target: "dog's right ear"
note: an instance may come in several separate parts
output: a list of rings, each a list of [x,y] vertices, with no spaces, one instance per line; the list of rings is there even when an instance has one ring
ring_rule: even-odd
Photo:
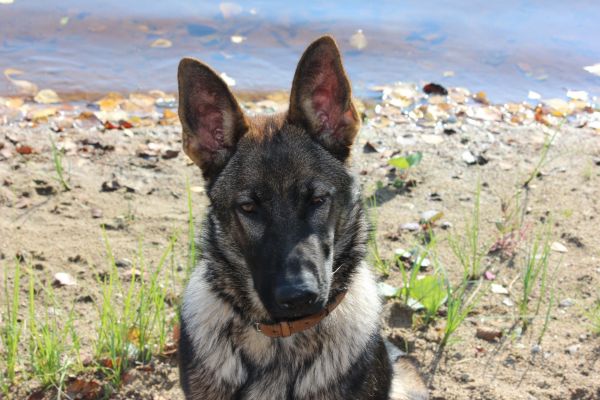
[[[183,143],[183,148],[186,154],[202,169],[204,178],[209,180],[215,177],[225,165],[235,148],[239,139],[248,131],[248,125],[241,108],[223,80],[209,67],[197,60],[190,58],[185,58],[180,61],[178,72],[179,108],[178,113],[182,125]]]

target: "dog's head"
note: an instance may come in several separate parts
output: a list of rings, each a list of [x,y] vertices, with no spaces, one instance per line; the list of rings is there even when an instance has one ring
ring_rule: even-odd
[[[211,239],[204,242],[210,249],[204,251],[230,267],[216,281],[233,298],[243,295],[250,303],[255,292],[271,318],[278,320],[294,319],[320,311],[330,300],[335,290],[343,290],[359,260],[364,256],[365,228],[363,211],[354,181],[346,166],[351,146],[360,126],[359,117],[352,103],[350,85],[343,68],[338,48],[331,37],[322,37],[309,46],[299,62],[294,78],[288,113],[267,117],[246,117],[226,84],[208,67],[195,59],[182,59],[179,68],[179,114],[183,129],[183,143],[185,152],[202,170],[211,204],[206,230]]]

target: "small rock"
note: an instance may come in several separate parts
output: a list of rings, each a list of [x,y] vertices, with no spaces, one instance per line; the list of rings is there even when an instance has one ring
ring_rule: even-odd
[[[117,190],[121,188],[121,184],[116,180],[112,179],[114,180],[103,182],[101,186],[101,191],[104,192],[112,192]]]
[[[433,210],[429,210],[422,213],[421,212],[420,219],[422,223],[424,223],[431,224],[442,218],[444,214],[443,213],[442,211]]]
[[[162,158],[166,160],[172,159],[177,157],[179,153],[179,151],[178,150],[168,149],[162,153]]]
[[[575,301],[574,300],[570,298],[567,298],[559,302],[559,307],[563,308],[567,308],[572,306],[575,305]]]
[[[472,381],[472,379],[468,373],[462,373],[460,377],[460,381],[464,383],[467,383]]]
[[[420,229],[421,225],[415,222],[410,222],[412,223],[407,223],[400,225],[400,229],[402,230],[409,231],[417,231]]]
[[[490,271],[485,271],[483,277],[487,280],[491,280],[489,281],[495,280],[496,276],[495,274]]]
[[[399,248],[395,250],[395,255],[399,257],[404,260],[408,260],[411,259],[412,255],[412,253],[401,248]]]
[[[559,242],[553,242],[551,246],[551,248],[552,250],[560,253],[564,253],[568,252],[568,250],[566,246]]]
[[[577,345],[572,345],[566,348],[565,351],[567,354],[572,355],[576,354],[578,351],[580,347],[580,345],[576,344]]]
[[[448,222],[449,221],[444,221],[443,223],[442,221],[441,228],[445,230],[449,229],[453,227],[452,223]]]
[[[65,272],[59,272],[54,275],[54,285],[57,286],[71,286],[76,285],[76,281],[74,277],[73,277],[69,274]]]
[[[97,208],[92,208],[91,210],[91,214],[92,218],[96,219],[101,218],[102,218],[103,214],[103,212],[101,209]]]
[[[119,268],[128,268],[132,266],[133,265],[132,261],[126,258],[122,258],[115,261],[115,265]]]
[[[483,328],[477,328],[476,333],[476,337],[490,342],[496,341],[496,340],[501,338],[503,333],[499,330],[495,329]]]
[[[507,295],[509,294],[508,290],[503,286],[502,285],[493,283],[492,285],[491,283],[491,291],[496,294],[500,294]]]
[[[462,158],[465,163],[469,165],[473,165],[477,163],[477,160],[473,154],[468,150],[462,153]]]
[[[537,344],[533,346],[532,345],[531,352],[533,354],[537,354],[541,353],[542,349],[543,348],[539,345]]]
[[[509,307],[513,307],[514,306],[514,302],[509,298],[507,297],[502,300],[502,302],[503,304]]]

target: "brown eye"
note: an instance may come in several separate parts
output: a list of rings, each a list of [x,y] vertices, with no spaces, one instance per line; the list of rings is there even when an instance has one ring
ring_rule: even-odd
[[[313,196],[310,201],[312,205],[318,205],[316,206],[323,204],[325,201],[325,196]]]
[[[254,203],[243,203],[245,204],[241,204],[240,207],[245,213],[251,213],[255,211],[256,207]]]

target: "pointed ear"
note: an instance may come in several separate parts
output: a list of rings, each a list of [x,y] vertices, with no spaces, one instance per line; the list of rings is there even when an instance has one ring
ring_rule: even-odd
[[[348,157],[352,143],[360,127],[360,120],[351,99],[351,87],[342,64],[340,52],[333,38],[329,36],[324,36],[312,43],[304,53],[296,69],[290,97],[290,104],[288,119],[290,123],[304,127],[311,135],[336,157],[343,161]]]
[[[183,148],[186,154],[202,169],[205,179],[213,178],[225,165],[236,146],[238,141],[249,129],[243,113],[239,105],[223,80],[209,67],[197,60],[190,58],[185,58],[180,61],[178,72],[179,106],[179,117],[182,125],[183,137]]]

